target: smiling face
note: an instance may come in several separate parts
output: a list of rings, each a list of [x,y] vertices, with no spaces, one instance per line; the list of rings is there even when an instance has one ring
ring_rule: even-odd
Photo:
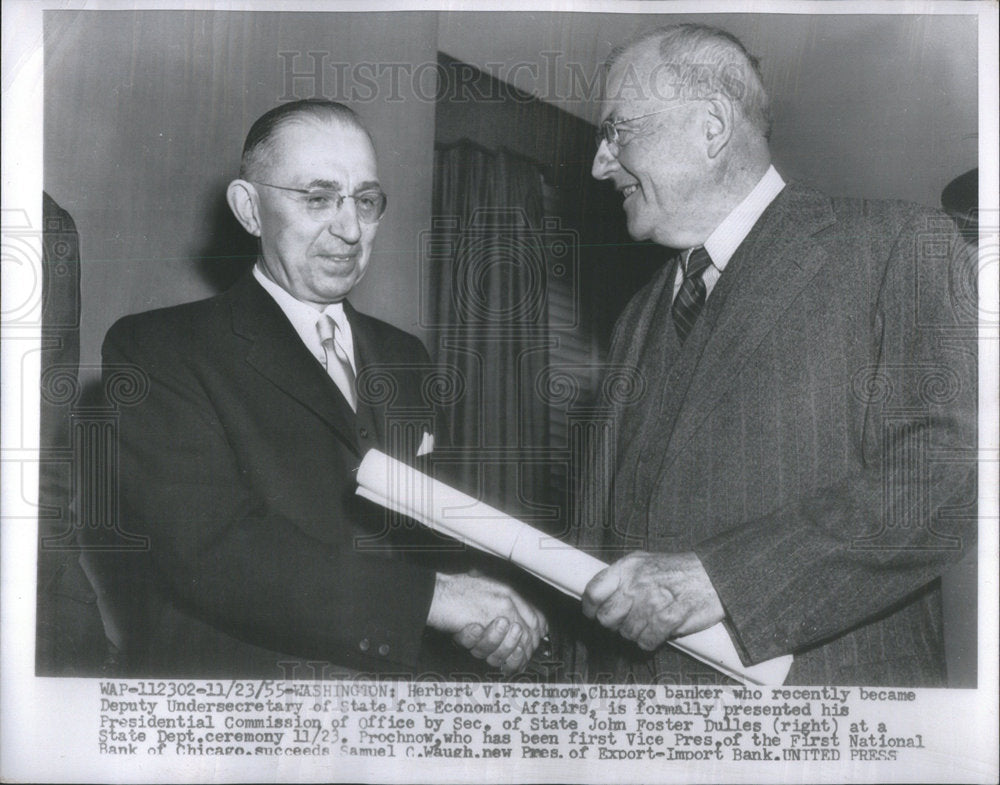
[[[711,175],[703,134],[704,102],[691,101],[678,105],[678,100],[656,97],[670,94],[668,87],[660,84],[655,91],[651,79],[664,74],[654,41],[639,45],[622,55],[609,72],[605,96],[601,106],[601,120],[621,120],[656,113],[651,116],[617,125],[620,143],[613,146],[602,140],[593,163],[592,174],[596,179],[609,179],[623,196],[629,234],[636,240],[651,240],[669,247],[684,248],[703,243],[708,234],[698,205],[704,205],[706,187]]]
[[[339,211],[329,220],[317,221],[308,213],[301,194],[255,185],[263,268],[269,277],[301,301],[322,305],[342,300],[362,278],[367,268],[378,223],[359,222],[354,199],[345,199]],[[364,130],[336,121],[303,117],[286,123],[275,132],[267,162],[253,175],[256,180],[280,186],[303,189],[327,188],[345,196],[379,187],[376,160],[371,142]]]

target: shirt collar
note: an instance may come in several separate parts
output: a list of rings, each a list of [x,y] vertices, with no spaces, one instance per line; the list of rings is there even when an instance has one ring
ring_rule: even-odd
[[[331,303],[322,308],[318,305],[301,301],[296,298],[278,284],[267,277],[258,260],[253,269],[254,277],[279,306],[312,354],[323,363],[325,354],[320,341],[316,325],[320,314],[325,313],[331,315],[342,334],[350,361],[354,365],[352,332],[342,302]]]
[[[709,236],[703,245],[711,258],[713,266],[722,271],[762,214],[785,186],[784,180],[772,165],[752,190]]]

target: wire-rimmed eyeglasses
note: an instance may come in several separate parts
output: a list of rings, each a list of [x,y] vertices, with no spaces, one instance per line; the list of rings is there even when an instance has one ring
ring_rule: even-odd
[[[387,195],[380,190],[368,190],[356,195],[346,195],[330,189],[322,188],[305,189],[278,185],[257,181],[250,181],[255,184],[300,195],[307,214],[318,222],[325,222],[333,219],[341,209],[346,198],[354,201],[358,218],[361,222],[370,224],[379,221],[387,208]]]
[[[619,135],[618,126],[666,112],[685,105],[685,102],[681,102],[657,111],[628,118],[616,120],[607,119],[602,122],[599,130],[596,136],[596,144],[599,148],[601,142],[606,142],[609,146],[614,145],[621,147],[622,143]]]

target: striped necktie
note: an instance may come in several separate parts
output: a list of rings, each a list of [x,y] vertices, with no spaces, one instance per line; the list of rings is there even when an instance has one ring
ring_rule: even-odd
[[[702,278],[704,272],[711,263],[711,259],[704,247],[696,247],[689,253],[684,269],[683,281],[671,307],[675,327],[681,343],[685,341],[706,301],[707,295],[706,285]]]
[[[343,334],[332,315],[323,313],[317,322],[317,329],[321,343],[325,353],[325,364],[327,372],[336,384],[353,410],[357,412],[356,381],[355,374],[343,345]]]

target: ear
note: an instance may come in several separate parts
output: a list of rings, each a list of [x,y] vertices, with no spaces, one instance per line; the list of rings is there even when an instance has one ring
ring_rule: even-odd
[[[227,201],[234,215],[247,232],[257,237],[261,236],[259,212],[256,189],[249,181],[237,179],[230,183],[227,189]]]
[[[710,158],[716,158],[726,146],[732,137],[734,122],[734,108],[731,100],[723,94],[717,93],[708,98],[708,112],[705,121],[705,138],[707,145],[707,153]]]

